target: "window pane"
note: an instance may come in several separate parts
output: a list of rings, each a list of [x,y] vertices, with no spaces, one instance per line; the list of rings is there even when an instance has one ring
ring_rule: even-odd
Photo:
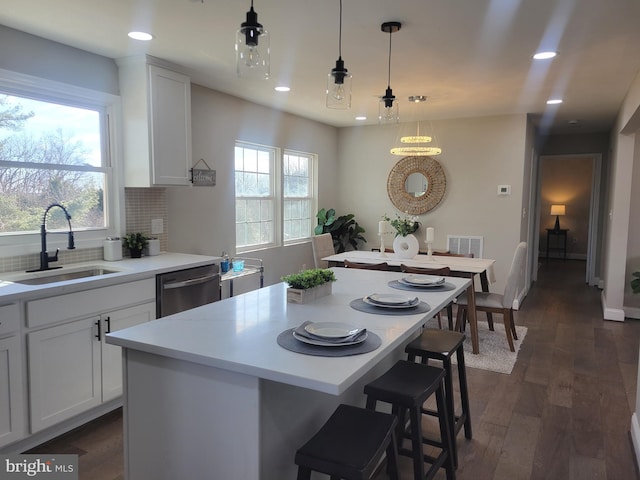
[[[45,209],[53,203],[62,204],[72,217],[71,222],[73,229],[106,228],[108,223],[105,210],[107,185],[109,172],[103,167],[108,163],[103,157],[100,122],[102,113],[95,109],[74,107],[14,96],[0,94],[0,233],[39,231]],[[68,228],[68,223],[61,209],[55,208],[47,216],[47,229]]]

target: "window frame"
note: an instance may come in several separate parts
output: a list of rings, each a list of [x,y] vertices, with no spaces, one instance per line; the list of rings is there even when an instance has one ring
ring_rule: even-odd
[[[317,185],[318,155],[293,149],[284,149],[241,140],[236,140],[234,144],[234,189],[235,187],[235,148],[239,147],[273,152],[273,160],[274,166],[271,181],[273,186],[274,210],[273,224],[274,228],[274,242],[254,245],[239,246],[237,236],[235,240],[236,253],[244,253],[309,242],[313,233],[313,221],[315,217],[313,213],[317,210]],[[310,214],[310,230],[308,236],[284,241],[284,155],[307,156],[311,164],[309,168]],[[234,197],[234,211],[235,209],[235,201],[239,198],[236,191]]]
[[[89,248],[102,246],[106,237],[119,235],[123,228],[123,214],[124,196],[122,170],[119,166],[120,158],[117,153],[121,151],[119,132],[121,109],[120,98],[114,95],[7,70],[0,69],[0,93],[82,108],[94,109],[100,112],[101,145],[104,164],[98,169],[106,174],[106,182],[104,207],[107,226],[75,231],[76,248]],[[13,256],[40,252],[41,247],[40,232],[8,232],[0,234],[0,246],[4,256]],[[66,241],[62,235],[52,235],[47,238],[48,250],[57,248],[66,249]]]

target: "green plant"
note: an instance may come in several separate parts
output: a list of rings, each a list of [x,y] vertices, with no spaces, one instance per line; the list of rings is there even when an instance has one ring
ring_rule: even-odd
[[[420,224],[416,216],[411,217],[406,214],[403,218],[396,214],[396,218],[394,220],[390,220],[386,213],[382,218],[386,221],[390,223],[392,227],[396,230],[397,234],[401,236],[405,236],[413,233],[419,228]]]
[[[309,269],[301,272],[281,277],[281,280],[288,283],[291,288],[302,289],[307,289],[330,282],[336,281],[335,275],[333,271],[329,269]]]
[[[632,274],[634,278],[632,279],[630,283],[633,293],[636,294],[640,293],[640,271],[637,271]]]
[[[141,250],[148,245],[148,240],[146,236],[139,232],[137,233],[133,233],[127,234],[123,237],[122,242],[125,247],[131,250]]]
[[[314,228],[314,234],[319,235],[325,233],[330,233],[333,239],[334,249],[337,253],[342,253],[350,249],[357,250],[360,242],[366,243],[366,239],[361,235],[366,231],[354,220],[354,214],[350,214],[338,216],[333,208],[327,210],[323,208],[315,215],[318,221],[318,225]]]

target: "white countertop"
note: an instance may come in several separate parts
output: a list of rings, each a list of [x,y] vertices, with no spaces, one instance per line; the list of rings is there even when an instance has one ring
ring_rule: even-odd
[[[374,293],[415,294],[389,287],[387,283],[407,274],[392,272],[374,272],[365,270],[336,268],[335,273],[338,280],[333,283],[333,293],[308,304],[293,304],[286,301],[286,284],[281,283],[106,335],[107,342],[127,348],[232,371],[336,395],[343,392],[367,371],[391,351],[411,338],[425,321],[449,303],[450,299],[465,290],[470,283],[470,279],[449,277],[447,281],[458,288],[450,291],[416,291],[415,295],[432,306],[429,313],[398,315],[381,315],[362,312],[352,309],[348,304],[353,300]],[[368,329],[381,337],[382,345],[374,351],[365,354],[343,357],[319,357],[292,352],[279,346],[276,340],[281,331],[298,326],[306,320],[344,322]]]
[[[98,267],[110,270],[116,270],[116,273],[39,285],[27,285],[14,282],[32,274],[27,274],[23,271],[15,272],[0,273],[0,302],[5,303],[11,301],[28,299],[96,288],[153,277],[158,274],[185,268],[190,268],[219,262],[221,257],[176,253],[162,253],[154,256],[148,256],[138,259],[125,258],[119,261],[94,261],[70,264],[43,274],[59,274],[68,271],[75,271],[93,267]]]

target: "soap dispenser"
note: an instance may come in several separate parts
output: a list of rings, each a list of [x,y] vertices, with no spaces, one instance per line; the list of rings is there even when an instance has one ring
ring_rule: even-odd
[[[223,258],[220,264],[220,268],[222,273],[225,273],[229,271],[229,257],[225,250],[222,253],[222,258]]]

